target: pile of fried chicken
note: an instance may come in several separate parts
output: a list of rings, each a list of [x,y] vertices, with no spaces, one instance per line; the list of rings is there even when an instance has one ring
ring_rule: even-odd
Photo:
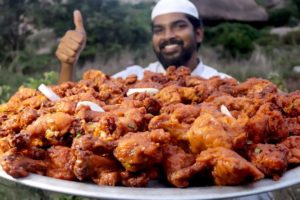
[[[277,180],[289,169],[300,165],[300,91],[285,93],[279,90],[272,82],[263,79],[253,78],[241,83],[231,78],[222,79],[218,77],[207,79],[191,75],[191,71],[184,67],[168,67],[166,74],[145,71],[143,80],[138,80],[137,76],[132,75],[125,79],[109,77],[100,71],[94,70],[87,71],[79,82],[69,82],[48,87],[61,98],[56,101],[50,101],[41,91],[22,87],[12,96],[8,102],[0,106],[0,148],[1,166],[6,173],[14,177],[24,177],[33,173],[65,180],[91,182],[100,185],[116,186],[145,187],[152,180],[157,180],[168,185],[179,187],[212,185],[239,185],[269,177]],[[88,105],[77,106],[80,101],[94,102],[106,112],[93,111]],[[128,95],[128,91],[134,88],[156,88],[158,93],[138,92]]]

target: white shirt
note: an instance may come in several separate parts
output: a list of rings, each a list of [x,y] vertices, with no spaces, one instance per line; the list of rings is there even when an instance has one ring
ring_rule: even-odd
[[[148,67],[144,68],[143,68],[140,66],[136,65],[128,67],[124,70],[113,75],[112,77],[115,78],[123,78],[123,79],[132,74],[136,74],[139,80],[143,79],[144,71],[146,70],[158,73],[166,73],[166,71],[162,65],[158,62],[153,62],[155,63],[150,63]],[[231,78],[229,75],[219,72],[215,69],[205,65],[204,65],[201,60],[197,66],[192,72],[191,75],[198,76],[200,76],[207,79],[212,77],[213,76],[219,76],[222,78]]]

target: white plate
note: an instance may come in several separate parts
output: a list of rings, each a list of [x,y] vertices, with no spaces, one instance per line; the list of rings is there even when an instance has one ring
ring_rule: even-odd
[[[164,200],[168,199],[177,200],[185,200],[216,199],[238,197],[256,194],[275,190],[291,186],[300,183],[300,167],[297,167],[286,172],[279,181],[274,181],[270,179],[264,179],[260,181],[243,186],[227,187],[222,186],[200,187],[191,187],[182,189],[178,188],[168,188],[156,182],[151,182],[151,187],[143,188],[114,187],[106,186],[99,186],[94,184],[60,180],[34,174],[24,178],[15,179],[8,175],[0,167],[0,177],[22,184],[32,187],[50,191],[95,198],[137,200]]]

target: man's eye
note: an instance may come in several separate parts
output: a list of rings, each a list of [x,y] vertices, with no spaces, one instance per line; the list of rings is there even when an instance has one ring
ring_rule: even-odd
[[[186,28],[187,26],[187,24],[183,23],[179,23],[175,25],[175,28],[180,29]]]
[[[158,34],[163,32],[163,29],[161,28],[154,28],[153,31],[155,34]]]

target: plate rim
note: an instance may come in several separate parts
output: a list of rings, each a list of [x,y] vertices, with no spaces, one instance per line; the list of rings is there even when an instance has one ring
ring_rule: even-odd
[[[0,177],[23,185],[44,190],[72,195],[93,198],[100,198],[129,200],[164,200],[168,199],[177,200],[190,200],[234,198],[258,194],[272,191],[292,186],[300,183],[300,166],[299,166],[289,170],[277,181],[270,179],[265,179],[245,185],[239,186],[212,186],[198,187],[178,188],[146,187],[145,188],[139,187],[135,188],[131,187],[117,186],[100,186],[95,184],[82,182],[70,181],[34,174],[30,174],[29,176],[22,178],[14,178],[10,176],[0,167]]]

